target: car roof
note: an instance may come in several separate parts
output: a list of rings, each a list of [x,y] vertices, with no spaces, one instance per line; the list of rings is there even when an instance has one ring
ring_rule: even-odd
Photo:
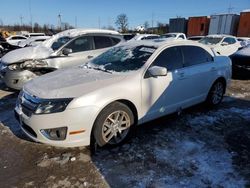
[[[235,37],[231,35],[221,34],[213,34],[205,36],[208,37],[219,38],[224,37],[230,37],[235,38]]]
[[[187,45],[198,46],[203,48],[210,52],[212,54],[213,54],[212,50],[208,47],[200,43],[198,43],[194,41],[182,40],[177,40],[172,38],[168,38],[166,39],[159,39],[149,40],[133,41],[129,41],[125,43],[120,44],[120,46],[129,46],[133,47],[140,46],[149,46],[156,48],[156,49],[174,45]]]
[[[50,47],[54,41],[56,41],[58,38],[65,37],[63,36],[73,38],[81,35],[93,33],[98,34],[105,34],[118,35],[122,35],[119,32],[111,30],[99,29],[85,29],[81,28],[83,29],[71,29],[63,31],[54,35],[44,43],[45,46]]]

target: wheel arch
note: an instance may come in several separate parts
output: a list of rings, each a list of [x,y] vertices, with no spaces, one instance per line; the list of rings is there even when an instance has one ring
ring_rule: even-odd
[[[138,121],[138,112],[136,107],[134,103],[129,100],[125,99],[119,99],[115,100],[106,104],[97,114],[94,123],[96,120],[100,114],[105,108],[113,103],[118,102],[119,102],[127,106],[132,112],[134,116],[134,125],[136,125]],[[95,123],[93,125],[91,129],[91,135],[90,133],[91,142],[92,142],[94,137],[93,136],[94,125]]]
[[[221,76],[217,78],[213,83],[213,86],[216,82],[221,81],[223,83],[224,87],[224,93],[225,95],[227,84],[226,79],[223,77]]]

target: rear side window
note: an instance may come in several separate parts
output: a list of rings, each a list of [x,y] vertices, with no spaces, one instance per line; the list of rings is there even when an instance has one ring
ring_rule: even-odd
[[[111,37],[111,38],[113,45],[114,45],[118,44],[121,40],[117,38]]]
[[[92,37],[86,36],[81,37],[77,38],[69,43],[65,48],[67,48],[72,49],[72,53],[81,52],[91,50],[93,49],[93,46]]]
[[[191,66],[199,64],[213,61],[213,58],[207,51],[202,48],[195,46],[182,46],[181,48],[183,53],[184,59],[184,66]]]
[[[161,52],[154,62],[153,65],[154,66],[159,66],[167,68],[167,70],[171,71],[182,68],[183,66],[183,59],[180,48],[178,47],[170,47]]]
[[[109,47],[113,46],[112,41],[110,38],[111,37],[101,36],[96,36],[94,37],[95,49],[100,49]]]
[[[177,38],[185,39],[183,35],[181,35]]]

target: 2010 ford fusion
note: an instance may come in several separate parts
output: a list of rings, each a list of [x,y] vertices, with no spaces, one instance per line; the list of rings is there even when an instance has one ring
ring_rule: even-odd
[[[231,74],[231,62],[229,58],[217,55],[209,48],[201,44],[190,41],[154,40],[150,41],[136,41],[124,43],[109,50],[86,64],[68,69],[56,71],[37,78],[26,84],[19,95],[15,109],[16,114],[22,129],[29,137],[36,141],[56,146],[68,147],[89,145],[91,140],[95,140],[98,146],[122,144],[130,135],[134,126],[180,110],[204,101],[211,105],[218,105],[222,100],[226,87],[230,80]]]

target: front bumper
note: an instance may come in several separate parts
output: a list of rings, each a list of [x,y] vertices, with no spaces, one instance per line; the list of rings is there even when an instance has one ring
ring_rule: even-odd
[[[10,88],[18,90],[22,89],[23,85],[27,82],[36,77],[38,76],[32,72],[27,70],[17,71],[12,71],[7,68],[3,71],[0,71],[0,76],[4,83]]]
[[[70,109],[66,109],[64,112],[49,114],[43,114],[39,115],[33,114],[29,117],[22,112],[22,108],[19,104],[15,108],[15,115],[17,119],[20,124],[21,128],[26,135],[35,141],[59,147],[71,147],[86,146],[90,144],[91,130],[98,112],[98,108],[93,106]],[[67,132],[65,140],[51,140],[46,137],[41,132],[42,129],[50,129],[58,127],[67,127]],[[79,131],[80,129],[82,132],[78,134],[70,134]]]

